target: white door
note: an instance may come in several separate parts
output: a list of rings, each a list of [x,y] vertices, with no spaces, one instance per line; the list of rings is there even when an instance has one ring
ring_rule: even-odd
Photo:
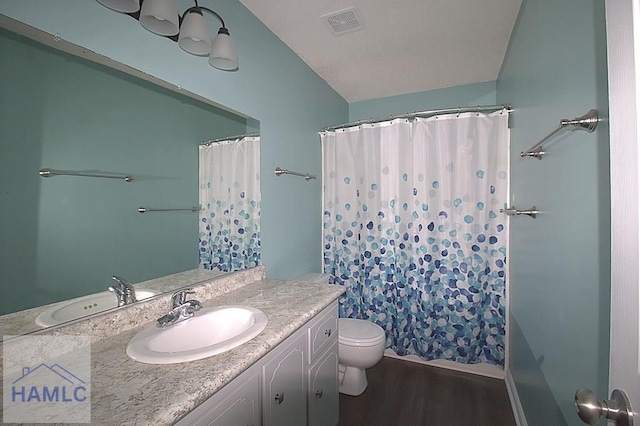
[[[640,77],[640,0],[606,0],[607,44],[609,83],[609,115],[611,154],[611,237],[612,241],[610,357],[609,388],[610,395],[598,395],[597,400],[608,399],[620,400],[625,398],[619,390],[625,391],[635,412],[630,415],[636,418],[636,424],[640,423],[640,340],[639,313],[640,291],[639,257],[640,253],[639,212],[639,145]],[[613,409],[608,417],[619,418],[614,424],[628,424],[626,413],[616,414]],[[608,401],[610,408],[615,405]]]

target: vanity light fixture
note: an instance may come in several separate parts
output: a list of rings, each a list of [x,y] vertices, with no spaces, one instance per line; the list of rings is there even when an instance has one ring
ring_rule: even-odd
[[[179,47],[191,54],[199,56],[209,56],[210,65],[220,70],[231,71],[238,69],[238,59],[234,43],[222,18],[219,14],[209,8],[198,5],[198,1],[194,0],[195,6],[189,8],[181,15],[179,14],[174,0],[96,0],[101,4],[113,10],[127,14],[140,22],[141,26],[153,33],[164,36],[178,42]],[[222,24],[216,36],[212,39],[209,26],[204,18],[204,12],[214,15]]]

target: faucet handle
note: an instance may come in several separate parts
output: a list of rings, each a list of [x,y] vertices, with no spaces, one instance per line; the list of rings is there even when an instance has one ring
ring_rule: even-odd
[[[133,285],[128,281],[125,279],[114,275],[113,277],[112,275],[112,279],[116,281],[120,287],[121,286],[124,289],[128,289],[132,290],[133,289]]]
[[[128,281],[115,275],[111,278],[117,282],[116,287],[120,289],[122,296],[125,301],[124,304],[128,304],[132,303],[137,302],[135,294],[135,289],[132,284]]]
[[[186,303],[186,301],[187,295],[194,294],[195,294],[195,291],[191,288],[186,288],[188,289],[183,289],[176,291],[173,295],[171,300],[172,302],[172,309],[174,309]]]

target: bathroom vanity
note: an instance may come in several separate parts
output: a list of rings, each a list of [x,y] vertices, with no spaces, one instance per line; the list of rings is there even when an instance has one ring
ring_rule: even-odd
[[[291,425],[332,426],[338,423],[338,363],[337,302],[334,301],[319,314],[248,369],[177,423],[179,426],[202,425],[226,426],[231,425]]]
[[[338,359],[337,300],[345,290],[341,286],[266,279],[262,267],[223,276],[197,286],[193,297],[201,301],[203,307],[235,305],[251,306],[261,310],[268,316],[268,324],[258,336],[234,349],[200,360],[166,365],[141,363],[129,358],[125,352],[128,342],[141,330],[151,324],[169,309],[171,294],[164,294],[109,314],[100,315],[62,327],[44,330],[42,334],[91,335],[91,422],[96,424],[141,425],[241,424],[266,425],[336,425],[338,417],[338,395],[337,372]]]

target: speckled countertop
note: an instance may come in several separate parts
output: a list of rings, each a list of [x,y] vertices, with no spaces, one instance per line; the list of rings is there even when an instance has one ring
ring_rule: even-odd
[[[269,316],[269,323],[262,333],[250,341],[230,351],[198,361],[168,365],[153,365],[140,363],[132,360],[125,353],[126,344],[137,332],[150,324],[146,323],[137,327],[92,344],[92,423],[98,424],[137,425],[162,425],[174,423],[207,399],[263,356],[342,294],[343,288],[339,286],[276,280],[260,280],[207,300],[201,299],[204,307],[236,304],[252,306],[262,310]]]

